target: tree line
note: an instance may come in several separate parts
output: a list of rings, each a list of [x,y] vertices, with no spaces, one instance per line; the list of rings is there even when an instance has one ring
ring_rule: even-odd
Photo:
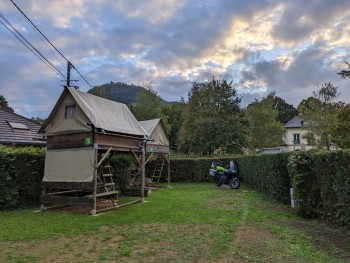
[[[295,116],[299,116],[304,122],[304,127],[307,132],[305,137],[310,145],[320,149],[329,149],[332,145],[343,149],[350,148],[350,105],[338,100],[339,95],[338,88],[331,83],[325,83],[318,85],[309,98],[303,99],[296,108],[272,92],[260,100],[256,99],[245,108],[240,107],[241,97],[232,83],[224,79],[220,80],[213,78],[212,81],[200,83],[193,82],[186,103],[183,97],[179,102],[165,104],[164,102],[150,84],[144,85],[144,89],[140,92],[136,99],[136,103],[129,106],[132,112],[139,121],[157,118],[162,119],[168,134],[172,149],[180,153],[200,155],[200,156],[227,153],[231,154],[254,153],[257,149],[276,147],[283,144],[283,137],[286,131],[283,125]],[[0,95],[0,107],[9,111],[14,112],[4,97]],[[342,78],[350,78],[350,65],[348,64],[349,70],[343,70],[338,73]],[[45,120],[38,118],[31,118],[41,124]],[[104,94],[94,94],[100,96]]]
[[[161,117],[166,126],[172,148],[178,152],[186,154],[193,154],[202,156],[207,155],[229,153],[239,154],[244,153],[254,153],[257,149],[281,146],[283,142],[283,137],[286,131],[284,125],[295,116],[299,116],[303,121],[306,132],[305,137],[309,144],[319,149],[329,149],[334,146],[344,149],[350,148],[350,105],[338,100],[339,95],[338,88],[329,82],[318,85],[309,98],[303,99],[296,108],[272,92],[260,100],[256,99],[245,108],[240,107],[241,98],[232,83],[225,80],[214,79],[209,82],[200,83],[194,82],[188,96],[188,103],[183,100],[169,105],[164,105],[156,91],[149,85],[146,92],[141,92],[137,98],[136,103],[131,109],[137,120],[145,120]],[[350,77],[350,70],[344,70],[338,73],[344,78]]]

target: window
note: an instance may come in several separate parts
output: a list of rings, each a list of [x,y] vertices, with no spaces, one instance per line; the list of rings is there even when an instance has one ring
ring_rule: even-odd
[[[295,145],[300,144],[300,134],[293,134],[293,142]]]
[[[25,124],[17,122],[10,122],[8,121],[9,126],[13,129],[16,129],[29,130],[29,129]]]
[[[76,109],[76,105],[74,104],[72,105],[66,105],[65,108],[65,119],[67,119],[74,118]]]

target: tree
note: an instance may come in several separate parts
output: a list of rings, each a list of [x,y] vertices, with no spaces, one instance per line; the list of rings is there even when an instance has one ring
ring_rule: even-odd
[[[90,93],[96,96],[103,97],[101,98],[106,98],[106,89],[104,85],[100,85],[102,86],[93,86],[95,87],[87,92]],[[114,83],[112,82],[111,82],[112,84]]]
[[[13,108],[9,106],[8,102],[4,96],[0,95],[0,108],[1,108],[7,111],[14,113],[14,112]]]
[[[298,116],[298,111],[293,105],[289,104],[283,99],[277,96],[276,97],[276,92],[272,92],[264,99],[268,100],[272,98],[273,102],[272,107],[273,109],[277,110],[277,114],[276,119],[278,121],[282,124],[286,123],[293,118],[293,117]]]
[[[136,104],[130,108],[137,120],[141,121],[146,120],[161,118],[165,127],[168,133],[170,129],[167,121],[167,117],[163,113],[163,105],[162,101],[160,97],[155,90],[153,90],[151,83],[144,85],[144,89],[140,92],[136,99]]]
[[[345,63],[348,67],[349,69],[347,70],[342,70],[336,74],[340,75],[342,78],[346,79],[344,78],[350,78],[350,67],[350,63],[346,62]]]
[[[47,119],[45,119],[38,117],[32,117],[31,120],[37,123],[42,125]]]
[[[184,110],[184,121],[179,133],[178,140],[180,151],[202,155],[212,155],[214,151],[219,149],[224,152],[233,153],[241,153],[246,143],[246,128],[247,124],[243,118],[243,113],[239,105],[241,100],[231,82],[229,83],[225,80],[218,81],[214,79],[210,82],[202,83],[193,83],[192,89],[189,93],[189,101]]]
[[[306,100],[304,100],[299,104],[298,109],[300,111],[302,119],[304,120],[304,126],[308,131],[307,136],[312,136],[315,140],[315,144],[320,148],[325,148],[329,150],[331,145],[331,136],[330,131],[332,120],[334,116],[335,111],[341,107],[343,103],[336,102],[337,97],[338,99],[339,94],[337,90],[338,88],[333,86],[331,83],[325,83],[317,86],[319,90],[313,91],[313,97],[311,97]]]
[[[249,122],[249,147],[250,151],[255,151],[255,150],[263,148],[280,146],[283,142],[282,138],[285,132],[285,129],[281,122],[277,121],[278,111],[274,107],[275,98],[269,95],[260,101],[257,100],[252,103],[248,105],[246,112],[247,117]]]
[[[175,102],[163,107],[163,113],[167,118],[168,124],[170,127],[170,131],[169,138],[171,147],[176,149],[177,148],[177,144],[178,134],[181,127],[183,123],[183,112],[186,106],[186,104],[183,99],[179,102]]]
[[[349,133],[350,129],[350,105],[346,105],[346,106],[336,112],[330,130],[331,137],[333,142],[338,146],[341,148],[345,149],[349,149],[350,147],[350,137]]]

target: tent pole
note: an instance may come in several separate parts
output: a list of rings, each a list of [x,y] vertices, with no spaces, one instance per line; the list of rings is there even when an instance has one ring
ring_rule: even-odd
[[[144,140],[142,144],[141,161],[141,202],[144,202],[144,197],[145,181],[145,156],[146,140]]]

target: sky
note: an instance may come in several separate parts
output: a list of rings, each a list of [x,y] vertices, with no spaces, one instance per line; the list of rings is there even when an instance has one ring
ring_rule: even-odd
[[[150,83],[162,98],[168,101],[179,101],[183,96],[186,100],[192,82],[207,82],[213,78],[231,81],[242,97],[242,107],[275,91],[277,95],[296,107],[302,99],[310,97],[319,84],[330,82],[337,87],[341,94],[338,99],[350,103],[350,79],[343,79],[335,73],[348,67],[343,63],[350,60],[350,0],[295,0],[291,1],[255,0],[122,0],[115,1],[101,0],[13,0],[51,42],[79,71],[93,87],[112,81],[143,86]],[[35,56],[0,23],[0,95],[4,96],[17,113],[27,117],[47,118],[63,89],[64,79]],[[66,76],[66,61],[46,46],[27,21],[9,0],[0,0],[0,13],[53,64]],[[79,80],[76,85],[84,92],[92,88],[73,71],[72,78]]]

